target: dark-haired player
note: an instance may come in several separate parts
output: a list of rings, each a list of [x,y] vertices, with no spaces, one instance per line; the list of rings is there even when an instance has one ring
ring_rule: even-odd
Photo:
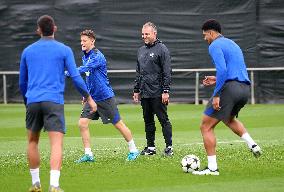
[[[219,175],[216,157],[216,140],[214,132],[215,126],[221,121],[246,142],[249,148],[256,157],[259,157],[261,153],[261,149],[251,137],[241,122],[235,118],[243,106],[247,103],[250,91],[250,82],[244,60],[243,54],[239,46],[233,41],[224,37],[221,33],[221,26],[218,21],[211,19],[203,24],[202,28],[204,39],[209,45],[209,52],[216,69],[216,76],[206,76],[202,83],[206,86],[215,85],[214,92],[205,110],[200,127],[203,138],[204,146],[206,150],[208,161],[208,167],[200,171],[194,171],[193,174],[198,175]]]
[[[38,148],[38,144],[42,127],[48,132],[50,143],[51,152],[50,157],[50,183],[49,192],[60,192],[64,191],[59,186],[59,180],[62,161],[63,141],[63,137],[66,131],[64,116],[64,92],[65,82],[64,69],[69,72],[74,84],[78,90],[86,99],[92,111],[96,111],[96,104],[90,95],[84,82],[77,69],[71,48],[55,40],[53,34],[58,30],[52,17],[47,15],[42,15],[37,22],[37,31],[41,38],[39,40],[25,48],[21,56],[19,85],[26,107],[26,124],[28,139],[27,155],[32,179],[32,187],[28,190],[31,192],[42,192],[39,175],[40,157]]]

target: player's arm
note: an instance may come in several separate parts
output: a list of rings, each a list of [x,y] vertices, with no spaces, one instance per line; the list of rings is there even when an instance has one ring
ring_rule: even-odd
[[[161,52],[162,50],[161,57],[162,75],[162,86],[164,93],[169,93],[170,89],[171,79],[171,75],[172,71],[171,66],[171,61],[170,54],[168,50],[165,46],[163,46]]]
[[[19,87],[24,100],[25,106],[27,101],[26,95],[25,97],[27,91],[28,75],[27,67],[25,57],[25,53],[24,51],[21,57],[20,66],[19,83]]]
[[[220,94],[220,92],[224,84],[226,79],[227,69],[223,53],[220,47],[215,46],[213,47],[209,47],[209,53],[211,57],[216,68],[216,85],[214,91],[213,96],[219,96]]]
[[[140,76],[141,78],[140,73],[140,64],[138,60],[138,53],[137,55],[137,60],[136,71],[136,75],[134,87],[133,92],[133,98],[134,102],[138,103],[137,102],[139,101],[140,89]]]
[[[169,103],[169,95],[171,80],[171,71],[172,73],[171,66],[171,61],[170,54],[168,50],[164,45],[162,48],[161,60],[162,72],[162,87],[163,91],[162,96],[162,103],[167,104]]]
[[[99,58],[101,57],[97,54],[96,53],[95,57],[91,57],[85,62],[87,63],[83,63],[85,64],[79,67],[78,66],[78,70],[80,74],[90,71],[91,69],[95,69],[101,66],[103,61],[104,63],[105,61],[105,59],[103,58]]]
[[[77,70],[73,53],[71,49],[69,47],[66,52],[65,62],[65,66],[69,75],[72,79],[73,83],[74,84],[76,88],[82,96],[86,98],[89,96],[89,91],[88,93],[87,87],[84,81],[81,77],[78,70]],[[65,73],[66,75],[66,72]]]
[[[226,78],[227,70],[225,61],[223,53],[221,49],[221,48],[214,46],[216,47],[211,47],[210,45],[209,50],[209,52],[215,65],[216,69],[216,84],[213,95],[213,99],[212,103],[213,107],[215,110],[219,110],[221,109],[220,102],[220,96],[221,90],[225,82]]]
[[[74,85],[78,91],[87,101],[90,105],[92,109],[92,111],[96,111],[97,108],[96,103],[95,103],[90,95],[86,85],[84,81],[80,75],[78,70],[77,70],[73,53],[71,49],[69,47],[67,50],[65,61],[65,66],[70,75],[71,78]]]
[[[91,107],[93,112],[95,112],[97,110],[97,106],[95,102],[92,98],[87,89],[87,87],[84,81],[80,75],[72,77],[72,79],[73,83],[78,91],[83,97],[86,102],[88,102]]]

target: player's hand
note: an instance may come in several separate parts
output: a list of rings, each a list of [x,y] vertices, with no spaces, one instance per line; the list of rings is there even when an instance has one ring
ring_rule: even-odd
[[[169,93],[163,93],[162,96],[162,103],[166,105],[170,104],[169,103]]]
[[[221,109],[220,102],[220,97],[213,97],[212,105],[213,105],[214,110],[215,110],[219,111]]]
[[[88,96],[87,101],[91,108],[91,113],[93,113],[97,111],[97,105],[94,100],[93,100],[91,96]]]
[[[81,105],[82,104],[83,105],[87,102],[86,98],[82,97]]]
[[[205,77],[202,82],[204,86],[208,86],[215,85],[216,81],[216,77],[214,76],[205,76]]]
[[[139,102],[139,98],[140,94],[138,93],[134,93],[133,96],[133,100],[136,104],[137,103]]]

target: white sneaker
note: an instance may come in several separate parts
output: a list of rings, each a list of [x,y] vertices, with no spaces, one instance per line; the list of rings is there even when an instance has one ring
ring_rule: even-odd
[[[255,145],[252,145],[251,151],[256,158],[260,157],[262,153],[261,150],[261,149],[257,144],[253,144]]]
[[[198,171],[193,171],[192,174],[195,175],[211,175],[218,176],[219,174],[219,170],[217,169],[214,171],[210,170],[207,166],[205,169]]]

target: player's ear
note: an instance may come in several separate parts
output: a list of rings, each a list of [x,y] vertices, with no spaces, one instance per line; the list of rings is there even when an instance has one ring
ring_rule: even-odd
[[[209,30],[208,32],[211,37],[213,34],[213,30]]]
[[[57,32],[57,26],[55,24],[53,30],[54,33]]]
[[[216,36],[216,32],[214,30],[210,30],[209,33],[212,39],[213,38]]]
[[[41,30],[39,26],[38,26],[36,30],[36,34],[40,36],[41,36]]]

